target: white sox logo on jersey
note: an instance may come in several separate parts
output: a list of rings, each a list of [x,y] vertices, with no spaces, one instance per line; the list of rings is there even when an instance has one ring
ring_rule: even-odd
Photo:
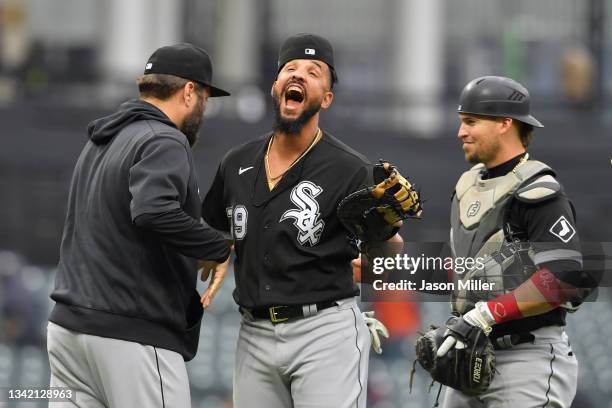
[[[322,188],[309,181],[303,181],[294,187],[290,195],[290,200],[300,209],[292,209],[285,212],[280,219],[279,223],[291,217],[295,220],[293,223],[299,231],[298,240],[301,245],[308,243],[311,247],[317,244],[323,231],[325,224],[323,220],[320,220],[320,210],[319,205],[315,198],[324,191]]]
[[[576,231],[566,218],[562,215],[552,226],[549,230],[550,233],[559,238],[562,242],[566,243],[570,241],[575,235]]]

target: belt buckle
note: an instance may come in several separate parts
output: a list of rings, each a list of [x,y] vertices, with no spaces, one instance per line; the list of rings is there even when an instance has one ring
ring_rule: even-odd
[[[271,306],[273,307],[269,307],[269,313],[271,322],[277,324],[275,323],[280,323],[288,320],[288,318],[278,318],[277,315],[277,309],[283,308],[287,306]]]

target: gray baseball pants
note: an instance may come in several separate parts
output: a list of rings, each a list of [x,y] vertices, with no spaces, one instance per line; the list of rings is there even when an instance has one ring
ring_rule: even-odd
[[[562,327],[552,326],[538,329],[532,332],[535,336],[534,343],[524,343],[507,350],[496,350],[496,367],[498,371],[489,389],[482,395],[478,397],[469,397],[456,390],[447,387],[443,404],[444,408],[569,408],[575,396],[577,387],[578,367],[576,358],[572,351],[566,334]]]
[[[243,315],[237,346],[234,375],[234,408],[364,408],[366,404],[368,361],[371,342],[369,332],[354,298],[352,298],[338,301],[338,305],[323,310],[314,316],[276,324],[266,320],[255,320]]]
[[[191,408],[189,384],[185,364],[181,355],[173,351],[126,341],[79,333],[50,322],[48,326],[47,345],[51,370],[50,387],[68,387],[75,391],[76,399],[71,402],[53,402],[48,405],[54,408],[72,408],[76,407],[99,408],[115,407],[180,408]]]

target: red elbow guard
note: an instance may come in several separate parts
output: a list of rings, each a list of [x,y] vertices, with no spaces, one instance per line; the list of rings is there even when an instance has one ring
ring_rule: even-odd
[[[563,298],[563,293],[560,282],[550,270],[546,268],[542,268],[532,275],[530,279],[550,305],[554,307],[557,307],[565,301]]]

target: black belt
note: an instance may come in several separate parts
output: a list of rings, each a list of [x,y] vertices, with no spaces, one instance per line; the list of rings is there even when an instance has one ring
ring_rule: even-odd
[[[248,309],[244,308],[240,308],[241,313],[250,315],[252,317],[258,319],[265,319],[269,320],[273,323],[279,323],[287,321],[290,319],[307,317],[315,315],[320,311],[337,305],[336,301],[330,301],[313,304],[301,305],[274,306],[263,308]]]
[[[514,333],[497,336],[491,335],[491,339],[494,349],[497,350],[511,349],[513,346],[524,343],[532,342],[535,340],[535,336],[529,332],[524,332],[520,333]]]

